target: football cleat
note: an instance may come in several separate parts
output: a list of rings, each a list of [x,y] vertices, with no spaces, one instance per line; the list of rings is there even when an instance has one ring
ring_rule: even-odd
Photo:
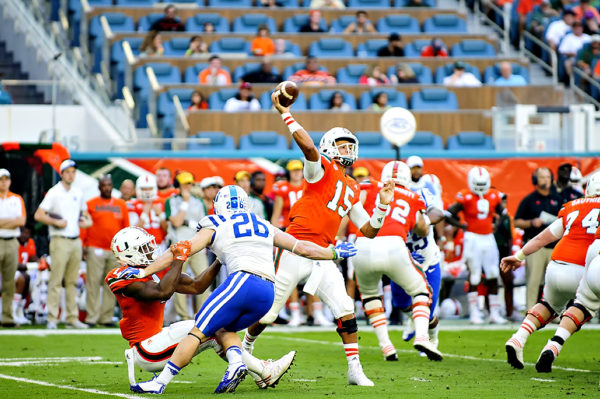
[[[500,315],[498,311],[493,311],[490,313],[489,322],[491,324],[506,324],[507,322],[507,320],[503,317]]]
[[[314,317],[314,325],[319,326],[334,326],[335,324],[331,321],[326,318],[321,312],[315,312]]]
[[[430,342],[428,337],[416,337],[413,345],[415,349],[421,352],[425,353],[428,359],[434,361],[440,361],[444,359],[442,354],[433,343]]]
[[[136,384],[134,372],[135,367],[134,362],[134,353],[132,348],[128,348],[130,349],[126,349],[124,353],[128,370],[128,374],[130,385],[131,386],[135,385]]]
[[[155,377],[148,381],[132,384],[129,389],[134,392],[138,393],[163,394],[165,387],[165,385],[161,384],[156,381],[157,377]]]
[[[248,370],[245,364],[240,362],[233,366],[228,367],[221,382],[219,384],[213,393],[230,393],[234,392],[237,387],[245,378],[248,373]]]
[[[296,355],[296,351],[292,351],[276,361],[271,360],[265,361],[265,366],[263,370],[262,375],[249,371],[257,386],[261,389],[265,389],[269,387],[274,388],[278,383],[283,375],[289,370],[292,365]]]
[[[287,325],[291,327],[296,327],[306,323],[306,318],[299,314],[293,313]]]
[[[386,361],[398,361],[398,358],[397,353],[395,347],[391,344],[386,346],[382,349],[382,350],[384,358]]]
[[[362,367],[359,360],[356,359],[349,362],[348,375],[347,373],[348,379],[348,385],[369,386],[374,386],[374,383],[368,378],[366,376],[363,371]]]
[[[513,336],[507,341],[505,345],[507,356],[507,362],[513,367],[517,369],[524,369],[523,354],[523,347],[521,343]]]
[[[413,339],[415,335],[415,326],[412,317],[409,317],[405,326],[403,330],[402,337],[403,340],[407,342]]]
[[[540,355],[536,364],[536,370],[540,373],[550,373],[552,370],[552,365],[557,356],[559,351],[557,347],[553,344],[550,340],[543,349]]]
[[[478,308],[477,310],[474,311],[470,313],[469,318],[470,323],[475,325],[479,325],[484,323],[484,321],[482,317],[481,313]]]

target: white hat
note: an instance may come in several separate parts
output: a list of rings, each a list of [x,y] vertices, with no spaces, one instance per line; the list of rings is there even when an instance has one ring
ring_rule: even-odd
[[[218,186],[223,187],[224,187],[225,184],[223,178],[220,176],[213,176]]]
[[[74,160],[68,159],[62,162],[60,166],[60,173],[63,173],[63,171],[71,167],[73,167],[77,168],[77,165]]]
[[[423,167],[423,160],[418,156],[414,156],[414,155],[407,158],[406,163],[409,168],[417,167]]]
[[[218,185],[218,183],[215,177],[207,177],[201,180],[200,186],[203,190],[204,189],[213,185]]]
[[[10,178],[11,176],[10,172],[6,169],[5,168],[1,168],[0,171],[0,178],[2,177],[6,177]]]

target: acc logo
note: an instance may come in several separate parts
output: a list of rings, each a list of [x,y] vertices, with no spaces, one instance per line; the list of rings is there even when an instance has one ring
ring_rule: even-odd
[[[416,121],[414,115],[409,111],[400,107],[394,107],[386,111],[382,116],[380,120],[380,129],[385,138],[394,145],[401,146],[410,141],[414,135],[416,128]]]

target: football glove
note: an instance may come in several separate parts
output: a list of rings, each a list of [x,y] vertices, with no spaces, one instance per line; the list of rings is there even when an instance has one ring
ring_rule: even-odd
[[[171,245],[170,249],[173,254],[175,260],[186,261],[190,255],[191,251],[191,241],[180,241],[175,244]]]
[[[143,269],[131,267],[127,267],[127,268],[118,273],[117,276],[120,279],[137,279],[144,278],[145,276],[145,270]]]
[[[351,257],[356,255],[357,254],[357,250],[353,244],[349,242],[343,242],[332,248],[335,257],[333,259],[343,258],[343,259]]]

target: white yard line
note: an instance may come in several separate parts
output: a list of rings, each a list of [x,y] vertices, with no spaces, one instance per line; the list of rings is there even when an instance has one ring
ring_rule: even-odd
[[[423,382],[431,382],[432,380],[425,379],[418,377],[411,377],[410,379],[414,381]]]
[[[549,379],[536,378],[532,377],[531,380],[535,381],[544,382],[555,382],[555,380]]]
[[[300,382],[317,382],[317,380],[315,379],[291,379],[291,381]]]

